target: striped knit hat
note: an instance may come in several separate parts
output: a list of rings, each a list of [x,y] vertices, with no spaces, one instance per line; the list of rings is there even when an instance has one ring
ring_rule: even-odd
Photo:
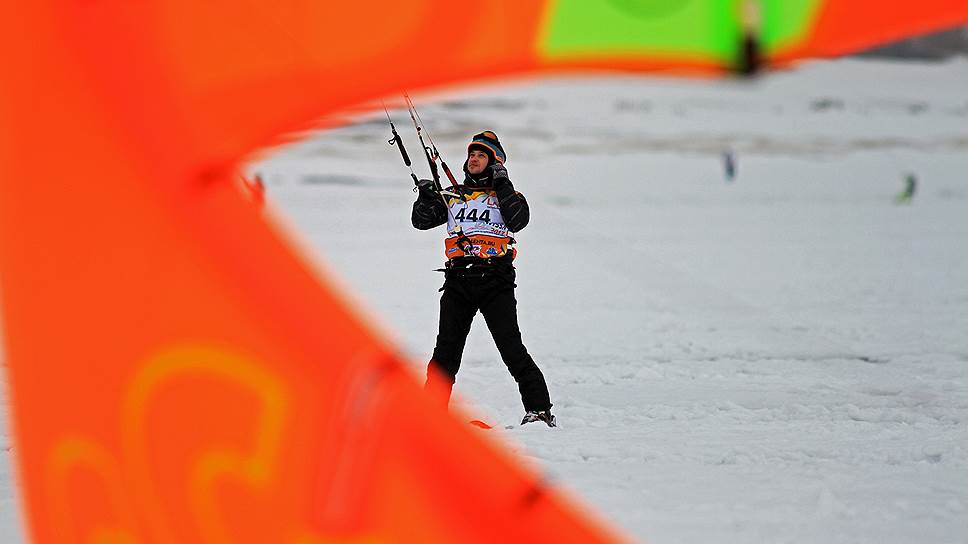
[[[486,153],[492,162],[496,160],[499,163],[503,164],[506,160],[506,154],[496,134],[491,131],[483,131],[473,137],[472,141],[468,146],[468,153],[473,149],[478,149]]]

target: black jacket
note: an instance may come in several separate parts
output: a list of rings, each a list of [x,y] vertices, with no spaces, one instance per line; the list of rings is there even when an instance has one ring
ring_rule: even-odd
[[[518,232],[527,226],[530,218],[530,213],[528,203],[522,194],[516,191],[509,180],[494,189],[497,195],[502,216],[508,229],[512,232]],[[414,227],[421,230],[427,230],[446,223],[448,216],[447,209],[439,195],[432,190],[420,189],[416,200],[413,205],[411,220]],[[485,190],[491,188],[489,180],[484,180],[488,185],[480,185],[476,183],[468,187],[468,181],[475,181],[466,178],[464,183],[458,186],[466,195],[478,190]]]

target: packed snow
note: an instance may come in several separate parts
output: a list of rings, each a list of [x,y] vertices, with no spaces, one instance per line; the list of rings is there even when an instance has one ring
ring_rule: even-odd
[[[560,426],[482,430],[505,444],[634,540],[656,543],[968,543],[968,58],[938,64],[907,64],[852,60],[815,63],[750,81],[689,81],[604,74],[511,82],[414,97],[442,156],[459,171],[470,135],[488,128],[498,133],[507,152],[510,178],[531,204],[532,223],[518,235],[518,312],[525,343],[546,376]],[[288,226],[412,359],[415,373],[422,373],[436,335],[444,230],[414,231],[409,222],[412,182],[396,150],[386,145],[390,130],[381,110],[277,152],[249,169],[263,176],[273,214]],[[476,319],[469,339],[456,391],[468,409],[501,426],[518,423],[523,413],[515,384],[501,362],[481,318]],[[20,539],[9,455],[15,447],[6,428],[0,428],[0,542]],[[428,172],[405,110],[390,109],[419,174]],[[897,203],[907,172],[918,176],[912,201]],[[722,171],[726,151],[737,157],[737,176],[729,182]]]

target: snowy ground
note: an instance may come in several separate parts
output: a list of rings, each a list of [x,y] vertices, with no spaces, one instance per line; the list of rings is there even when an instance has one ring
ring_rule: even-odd
[[[16,487],[11,463],[12,445],[12,438],[9,431],[8,408],[5,380],[0,387],[0,543],[16,543],[21,541],[20,517],[17,507]],[[0,380],[3,380],[4,365],[0,364]]]
[[[468,136],[486,127],[498,132],[508,152],[511,178],[532,204],[532,224],[519,234],[518,299],[524,340],[547,377],[561,427],[491,431],[630,535],[656,543],[757,542],[968,543],[968,83],[968,59],[939,65],[895,64],[851,60],[817,64],[752,82],[699,82],[603,76],[523,82],[416,99],[444,157],[459,170]],[[421,368],[435,339],[443,231],[415,232],[408,222],[413,193],[381,112],[278,153],[254,168],[266,177],[270,201]],[[507,425],[522,417],[516,390],[479,318],[471,333],[457,389],[465,401],[491,420]],[[0,542],[16,540],[6,429],[0,430]],[[894,204],[905,171],[916,171],[921,183],[911,205]],[[722,174],[720,153],[729,146],[739,156],[739,178],[728,184]],[[396,110],[393,117],[413,156],[419,152],[407,116]]]

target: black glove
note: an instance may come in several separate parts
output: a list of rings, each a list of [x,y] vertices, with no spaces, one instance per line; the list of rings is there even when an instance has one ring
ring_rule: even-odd
[[[502,164],[496,162],[489,166],[493,189],[497,191],[505,186],[509,186],[513,191],[513,187],[509,179],[506,167]]]

